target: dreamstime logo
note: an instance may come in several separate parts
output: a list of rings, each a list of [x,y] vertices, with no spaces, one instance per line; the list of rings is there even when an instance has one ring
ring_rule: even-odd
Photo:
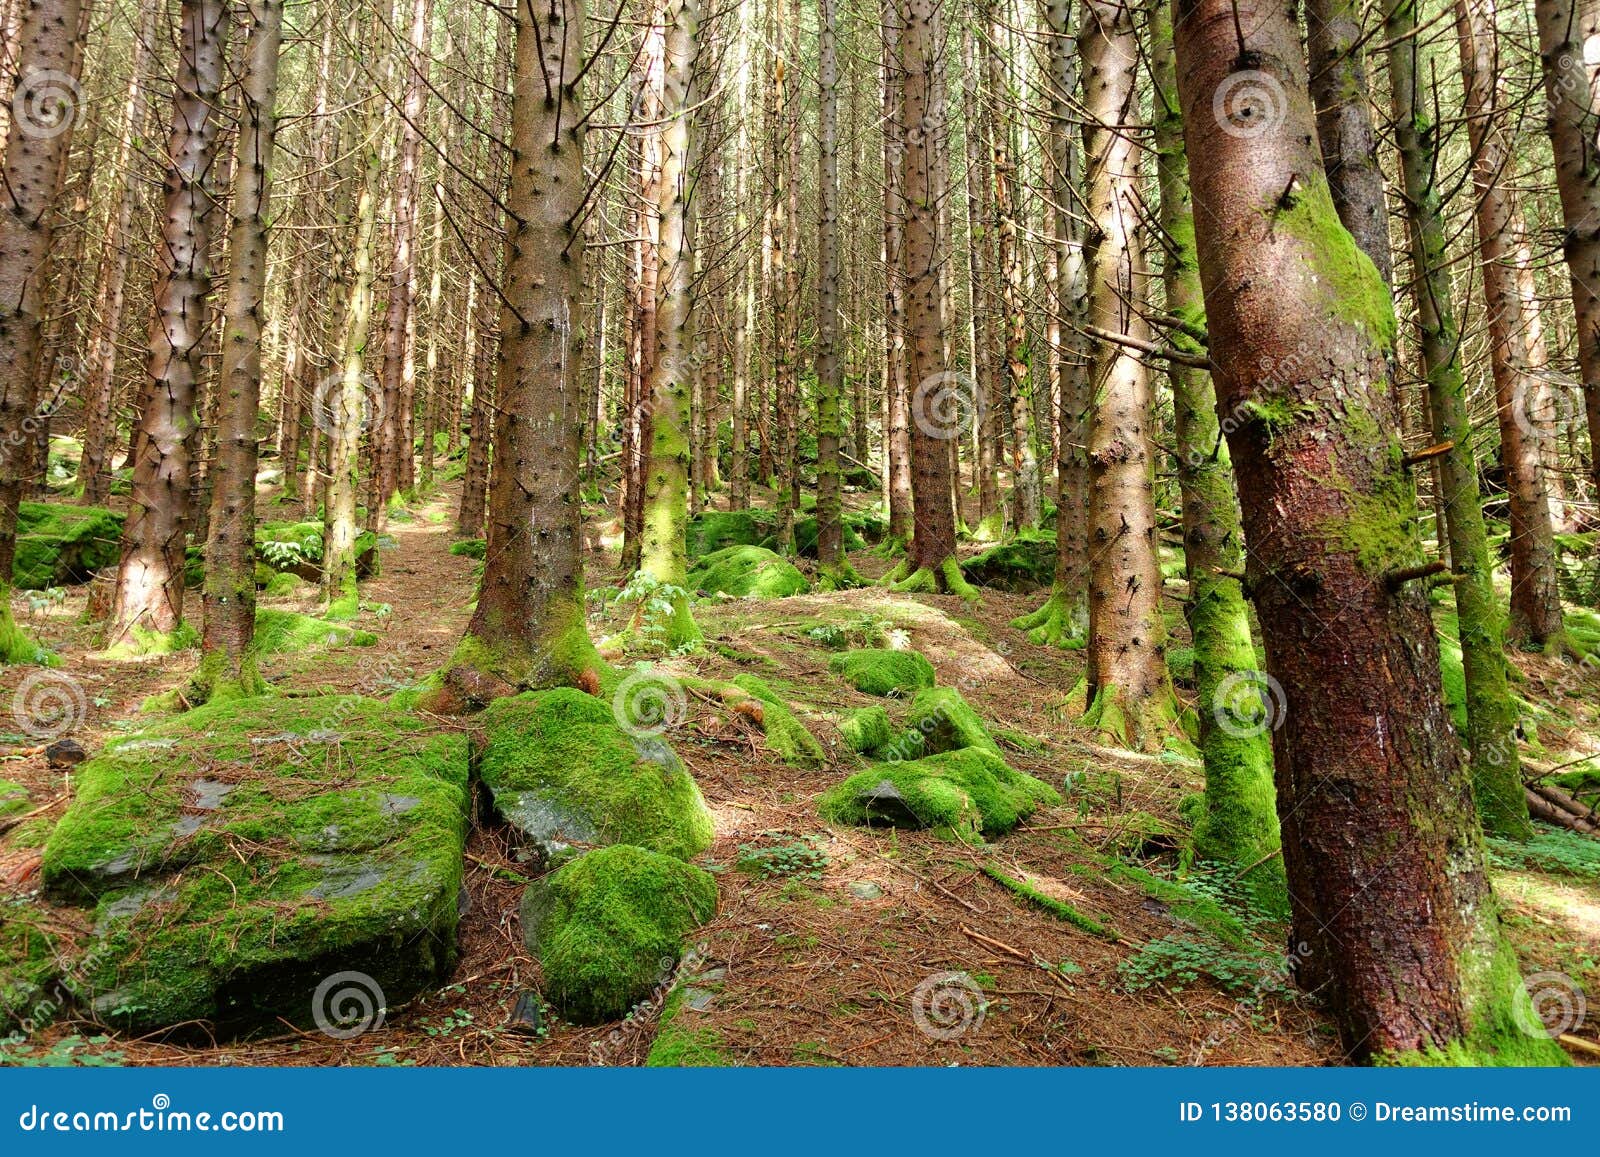
[[[918,429],[929,438],[946,441],[958,438],[969,428],[979,411],[981,394],[977,383],[971,376],[955,372],[941,372],[926,378],[917,385],[911,399],[911,413]]]
[[[659,736],[680,724],[687,714],[687,698],[683,685],[674,677],[653,669],[641,669],[628,676],[618,687],[613,698],[613,713],[618,726],[636,738]]]
[[[87,696],[78,681],[64,673],[46,670],[30,673],[17,688],[13,700],[13,718],[24,733],[40,739],[52,740],[72,732],[80,726],[87,713]]]
[[[1225,733],[1237,739],[1249,739],[1277,730],[1285,720],[1287,713],[1286,694],[1281,684],[1269,674],[1259,671],[1236,671],[1223,678],[1217,686],[1213,695],[1212,710],[1214,720]]]
[[[329,374],[316,384],[312,398],[312,416],[317,429],[331,438],[343,431],[365,432],[380,425],[384,415],[383,388],[371,373],[363,373],[354,392],[345,388],[344,373]]]
[[[1556,972],[1537,972],[1524,977],[1522,983],[1530,999],[1527,1005],[1518,1000],[1513,1006],[1513,1017],[1519,1029],[1530,1037],[1544,1036],[1554,1039],[1577,1028],[1584,1022],[1587,1010],[1584,990],[1568,974]]]
[[[1226,76],[1213,95],[1213,114],[1222,130],[1232,136],[1246,139],[1258,137],[1275,130],[1283,124],[1288,112],[1287,94],[1279,81],[1268,73],[1257,70],[1245,70]]]
[[[1563,374],[1541,373],[1522,377],[1513,389],[1509,405],[1512,419],[1523,434],[1531,438],[1545,437],[1554,431],[1574,428],[1584,417],[1581,387]]]
[[[956,1040],[967,1033],[981,1030],[987,1013],[988,1003],[981,989],[969,974],[962,972],[946,972],[931,975],[918,984],[912,995],[912,1018],[918,1030],[931,1039],[946,1042]]]
[[[313,1019],[318,1029],[326,1036],[339,1040],[354,1039],[383,1026],[386,1012],[385,997],[380,985],[370,976],[362,972],[347,971],[334,974],[324,979],[315,990],[312,1000]]]
[[[20,78],[14,91],[12,102],[13,118],[23,135],[41,139],[51,139],[71,129],[76,119],[81,97],[79,82],[67,73],[57,70],[43,69]]]

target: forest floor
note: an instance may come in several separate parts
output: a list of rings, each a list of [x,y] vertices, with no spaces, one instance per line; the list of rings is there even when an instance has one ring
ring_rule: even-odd
[[[1203,787],[1199,765],[1105,748],[1075,723],[1082,704],[1067,699],[1083,670],[1079,653],[1036,647],[1008,624],[1044,595],[986,593],[980,603],[867,589],[770,601],[722,600],[695,604],[708,646],[662,664],[674,672],[723,679],[755,673],[787,701],[830,753],[825,767],[800,771],[767,752],[759,731],[698,700],[668,738],[698,782],[716,821],[716,844],[700,861],[718,870],[719,915],[697,934],[692,999],[674,1014],[700,1059],[759,1065],[1319,1065],[1339,1062],[1334,1030],[1313,1000],[1297,995],[1284,969],[1287,928],[1233,907],[1230,873],[1179,865],[1180,801]],[[539,964],[523,945],[518,912],[525,864],[508,833],[480,814],[469,841],[460,959],[448,984],[388,1012],[382,1027],[349,1041],[293,1029],[259,1040],[213,1042],[161,1033],[132,1039],[69,1013],[0,1059],[20,1063],[167,1065],[488,1064],[642,1064],[659,1032],[664,991],[618,1024],[523,1031],[511,1023],[519,994],[539,989]],[[1008,762],[1065,791],[1062,806],[1043,809],[984,855],[932,833],[830,826],[818,817],[817,796],[863,764],[840,741],[834,722],[843,711],[876,703],[828,672],[829,649],[811,632],[824,623],[850,629],[866,621],[919,649],[1001,736]],[[379,634],[379,644],[270,657],[264,671],[277,689],[305,694],[406,685],[437,671],[462,633],[473,595],[475,561],[450,554],[458,488],[449,485],[392,524],[380,575],[363,585],[360,625]],[[1596,997],[1576,1035],[1600,1041],[1600,879],[1497,858],[1496,880],[1526,972],[1563,973]],[[18,619],[58,654],[89,700],[77,738],[92,752],[110,736],[140,727],[145,697],[183,684],[198,656],[192,652],[137,664],[93,660],[94,627],[82,624],[86,587],[47,607],[16,598]],[[28,787],[35,815],[0,838],[0,892],[37,888],[38,848],[72,795],[71,775],[49,769],[39,747],[15,735],[0,776]],[[1592,708],[1600,699],[1600,680],[1561,661],[1518,655],[1525,697],[1560,710],[1571,728],[1543,727],[1543,757],[1555,764],[1600,751]],[[985,863],[1033,883],[1111,930],[1095,936],[1030,905],[984,874]],[[1215,900],[1246,922],[1250,943],[1223,943],[1187,899]],[[616,583],[616,544],[597,541],[587,563],[591,589]],[[0,693],[9,703],[30,670],[0,670]],[[750,851],[771,851],[772,874],[738,869]],[[85,914],[60,909],[64,932],[86,934]],[[869,577],[890,563],[865,551],[852,560]],[[300,598],[262,604],[314,611],[311,588]],[[603,607],[592,624],[597,638],[616,625]],[[965,974],[973,988],[951,987],[949,974]],[[1175,613],[1183,584],[1168,583]]]

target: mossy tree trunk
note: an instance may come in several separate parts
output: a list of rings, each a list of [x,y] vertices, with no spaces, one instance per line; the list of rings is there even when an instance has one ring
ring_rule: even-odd
[[[657,18],[662,25],[660,66],[652,66],[653,83],[659,85],[661,116],[656,213],[659,231],[660,289],[655,311],[654,356],[646,386],[651,413],[651,429],[644,475],[640,569],[657,583],[677,589],[665,640],[670,649],[695,644],[701,637],[688,604],[686,542],[689,462],[690,308],[693,262],[688,215],[691,205],[690,126],[694,105],[692,82],[698,48],[698,15],[692,0],[665,0]]]
[[[186,538],[191,511],[191,478],[203,353],[210,322],[211,235],[217,224],[211,181],[219,158],[220,102],[231,13],[222,0],[183,0],[180,15],[178,72],[168,147],[165,206],[157,255],[158,269],[144,405],[138,421],[131,500],[105,641],[106,648],[164,649],[182,624]]]
[[[848,582],[843,551],[841,437],[842,365],[840,355],[838,284],[839,280],[838,89],[837,25],[836,0],[819,0],[819,193],[817,330],[815,364],[817,383],[818,475],[816,516],[819,570],[826,581],[837,586]]]
[[[35,431],[42,344],[42,279],[53,240],[55,208],[61,196],[73,120],[79,113],[74,95],[53,82],[53,77],[70,75],[81,12],[78,0],[42,0],[24,6],[16,33],[14,63],[16,84],[32,94],[37,119],[13,118],[9,124],[0,185],[0,436],[6,451],[0,454],[0,662],[27,662],[38,657],[38,647],[16,627],[11,614],[11,590],[18,510],[31,458],[23,450]]]
[[[1197,855],[1250,868],[1254,893],[1271,907],[1288,907],[1281,862],[1269,856],[1280,846],[1274,787],[1270,715],[1262,715],[1240,699],[1258,692],[1261,685],[1248,610],[1239,576],[1244,566],[1244,542],[1227,449],[1221,435],[1214,388],[1207,371],[1173,361],[1167,374],[1172,389],[1188,595],[1185,611],[1192,638],[1199,744],[1205,768],[1205,816],[1194,831]],[[1190,334],[1204,331],[1205,311],[1194,244],[1194,225],[1175,69],[1169,0],[1153,0],[1149,9],[1155,148],[1160,199],[1159,222],[1166,235],[1163,277],[1167,313],[1185,324],[1168,335],[1170,345],[1201,357],[1206,352]]]
[[[513,159],[509,190],[494,448],[490,477],[486,561],[477,607],[445,675],[446,688],[469,706],[528,689],[567,685],[597,687],[600,662],[586,631],[583,601],[580,479],[583,429],[586,417],[580,315],[583,245],[579,222],[587,186],[583,166],[584,114],[577,83],[585,68],[583,0],[558,0],[518,8],[511,120]]]
[[[1249,549],[1247,572],[1265,638],[1269,670],[1283,690],[1285,718],[1275,740],[1279,814],[1297,936],[1328,981],[1327,999],[1347,1051],[1357,1059],[1560,1061],[1553,1042],[1516,1031],[1512,1012],[1532,1014],[1511,951],[1501,938],[1470,789],[1442,698],[1438,649],[1425,589],[1397,578],[1421,561],[1415,501],[1390,387],[1395,329],[1391,300],[1379,274],[1338,220],[1323,174],[1298,34],[1288,10],[1262,0],[1183,0],[1175,14],[1178,79],[1194,198],[1197,247],[1220,407],[1238,418],[1228,436],[1238,480]]]
[[[1589,49],[1600,34],[1600,3],[1595,0],[1536,0],[1534,6],[1550,114],[1548,122],[1556,163],[1556,179],[1566,228],[1564,246],[1576,316],[1578,353],[1587,423],[1593,493],[1600,496],[1600,63]]]
[[[1447,227],[1435,178],[1440,166],[1438,127],[1432,123],[1428,94],[1418,79],[1429,75],[1427,51],[1418,43],[1415,0],[1392,0],[1385,23],[1394,125],[1407,216],[1412,274],[1434,442],[1450,449],[1437,461],[1465,675],[1470,763],[1479,813],[1488,831],[1518,839],[1532,835],[1522,784],[1516,731],[1517,712],[1509,690],[1503,613],[1493,586],[1493,561],[1488,550],[1470,416],[1460,354],[1461,338],[1451,294]]]
[[[1378,162],[1377,141],[1370,114],[1361,8],[1357,0],[1307,0],[1306,16],[1310,90],[1316,110],[1317,131],[1329,187],[1339,218],[1388,284],[1393,275],[1383,174]]]
[[[216,458],[212,466],[211,505],[205,556],[203,656],[195,687],[201,699],[226,691],[252,695],[265,689],[253,653],[256,600],[255,572],[256,478],[259,454],[256,427],[261,394],[262,321],[265,311],[272,162],[276,128],[275,112],[282,26],[282,0],[250,0],[249,13],[232,210],[231,263],[224,314]]]
[[[1455,0],[1454,7],[1464,89],[1464,110],[1472,149],[1480,268],[1487,310],[1487,327],[1510,519],[1511,588],[1509,638],[1538,649],[1559,644],[1564,630],[1548,490],[1537,425],[1543,387],[1534,375],[1526,304],[1517,284],[1514,196],[1506,182],[1510,169],[1511,144],[1499,90],[1499,47],[1493,0]]]
[[[1165,659],[1166,632],[1161,613],[1162,583],[1158,564],[1152,459],[1152,390],[1149,369],[1133,348],[1109,341],[1098,343],[1092,362],[1093,417],[1089,437],[1089,555],[1088,722],[1118,741],[1147,749],[1159,746],[1177,715]],[[1087,0],[1082,10],[1079,40],[1086,125],[1087,205],[1091,229],[1088,247],[1088,323],[1101,331],[1147,342],[1148,326],[1140,312],[1146,297],[1140,221],[1140,150],[1131,128],[1141,119],[1136,82],[1141,57],[1131,5],[1125,0]]]

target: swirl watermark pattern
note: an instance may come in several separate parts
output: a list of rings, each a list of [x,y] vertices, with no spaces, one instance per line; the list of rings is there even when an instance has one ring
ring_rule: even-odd
[[[956,372],[941,372],[924,379],[914,389],[910,405],[912,417],[918,429],[929,438],[941,441],[949,441],[960,437],[969,429],[981,406],[981,392],[977,382],[968,375]]]
[[[342,430],[364,432],[381,425],[385,411],[382,385],[369,373],[362,374],[355,390],[346,389],[343,373],[333,373],[321,379],[314,388],[311,407],[312,418],[318,430],[332,438]]]
[[[1248,139],[1262,136],[1275,130],[1283,124],[1288,114],[1288,98],[1282,84],[1270,74],[1257,70],[1244,70],[1227,76],[1217,88],[1213,96],[1213,114],[1222,130],[1232,136]]]
[[[1530,974],[1521,979],[1529,997],[1527,1006],[1518,1000],[1513,1006],[1513,1018],[1519,1029],[1528,1036],[1556,1038],[1577,1028],[1584,1022],[1587,1012],[1585,991],[1572,977],[1564,973],[1547,971]]]
[[[1585,419],[1581,385],[1563,375],[1545,372],[1521,377],[1512,390],[1509,406],[1511,417],[1523,434],[1531,438],[1547,437],[1559,430],[1576,429]]]
[[[327,976],[317,987],[312,997],[312,1011],[314,1023],[324,1035],[337,1040],[354,1039],[383,1026],[386,1012],[385,996],[379,983],[366,973],[346,971]]]
[[[1287,703],[1285,689],[1273,676],[1261,671],[1235,671],[1223,678],[1214,691],[1212,705],[1213,719],[1223,732],[1236,739],[1248,739],[1264,735],[1281,727],[1287,715]]]
[[[74,125],[81,102],[81,90],[76,78],[60,70],[40,69],[19,78],[12,99],[12,116],[19,130],[24,135],[39,139],[50,139],[70,130]]]
[[[988,1003],[979,985],[966,972],[945,972],[931,975],[918,984],[912,995],[912,1018],[918,1030],[931,1039],[943,1042],[953,1041],[968,1033],[980,1031],[987,1015]]]
[[[87,713],[88,700],[83,688],[75,678],[60,672],[46,670],[30,673],[17,688],[12,703],[13,718],[24,734],[43,740],[52,740],[71,733],[81,725]]]
[[[687,696],[681,682],[669,675],[650,667],[631,673],[618,687],[613,697],[613,713],[618,726],[636,739],[659,736],[682,723],[687,713]]]

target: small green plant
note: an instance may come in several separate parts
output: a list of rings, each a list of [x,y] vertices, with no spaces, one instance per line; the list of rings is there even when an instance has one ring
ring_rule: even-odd
[[[1502,870],[1521,871],[1531,870],[1600,880],[1600,841],[1562,829],[1539,827],[1533,839],[1524,843],[1489,837],[1488,853],[1491,866]]]
[[[631,626],[649,647],[664,647],[668,641],[677,605],[690,597],[690,592],[673,584],[661,582],[641,570],[633,575],[627,584],[615,597],[618,602],[636,604],[631,616]]]
[[[456,1008],[435,1022],[430,1018],[425,1018],[421,1023],[424,1032],[430,1037],[449,1036],[459,1030],[471,1027],[474,1020],[473,1014],[467,1010]]]
[[[819,879],[829,862],[829,856],[821,846],[821,837],[808,836],[785,843],[761,845],[741,844],[735,867],[748,874],[763,879],[783,877]]]
[[[120,1067],[125,1054],[121,1051],[104,1048],[110,1041],[110,1037],[98,1035],[86,1039],[78,1035],[70,1035],[55,1042],[48,1047],[15,1042],[7,1038],[0,1038],[0,1067],[41,1068],[86,1067]]]
[[[1148,942],[1138,953],[1118,965],[1123,988],[1132,993],[1158,986],[1177,992],[1206,979],[1227,992],[1254,1000],[1270,995],[1291,1001],[1296,994],[1270,954],[1232,949],[1212,940],[1204,940],[1181,936],[1171,936]]]

